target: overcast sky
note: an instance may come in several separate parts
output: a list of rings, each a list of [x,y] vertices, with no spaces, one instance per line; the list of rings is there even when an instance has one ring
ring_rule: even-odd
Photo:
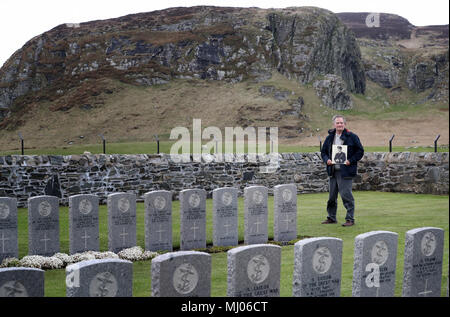
[[[314,6],[324,8],[334,12],[378,12],[398,14],[407,19],[416,26],[443,24],[449,24],[449,0],[404,1],[390,0],[376,0],[368,1],[342,0],[338,1],[324,0],[279,0],[275,1],[261,0],[192,0],[188,1],[176,0],[163,0],[159,1],[143,0],[76,0],[72,1],[54,0],[0,0],[0,66],[17,50],[33,37],[43,33],[62,23],[77,23],[117,17],[133,13],[146,12],[180,6],[185,7],[199,5],[208,5],[238,7],[280,8],[292,6]]]

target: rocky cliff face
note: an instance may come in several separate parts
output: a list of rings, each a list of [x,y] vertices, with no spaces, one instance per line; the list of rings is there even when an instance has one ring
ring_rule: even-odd
[[[334,14],[326,10],[310,7],[274,10],[206,7],[193,7],[170,9],[126,16],[114,19],[77,24],[64,24],[32,39],[19,50],[15,52],[0,70],[0,124],[7,125],[7,118],[12,111],[18,111],[34,100],[55,100],[55,96],[65,95],[71,88],[81,86],[89,79],[108,77],[139,85],[150,85],[163,84],[175,78],[195,78],[236,82],[248,79],[260,81],[270,78],[272,71],[277,70],[289,78],[294,78],[301,83],[311,83],[319,76],[331,73],[342,78],[350,92],[365,93],[365,76],[359,48],[352,33],[347,28]],[[54,105],[55,110],[68,109],[83,101],[68,98],[64,104]]]
[[[385,88],[394,89],[404,87],[416,93],[420,93],[429,90],[428,96],[425,101],[431,101],[448,102],[448,70],[449,66],[448,49],[448,43],[449,25],[442,25],[418,27],[413,25],[407,20],[397,15],[381,13],[376,27],[368,27],[366,19],[369,13],[338,13],[337,15],[347,27],[353,31],[361,48],[366,77],[370,80]]]

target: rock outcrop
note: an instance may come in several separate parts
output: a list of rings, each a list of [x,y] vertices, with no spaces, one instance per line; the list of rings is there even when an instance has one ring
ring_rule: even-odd
[[[353,31],[361,48],[366,77],[370,80],[385,88],[395,88],[404,87],[416,93],[421,93],[430,89],[426,100],[437,101],[448,103],[448,43],[449,25],[419,26],[412,25],[409,21],[398,15],[382,13],[377,14],[377,22],[373,25],[367,20],[372,14],[367,12],[353,13],[337,13],[337,15],[347,27]]]
[[[175,78],[195,78],[236,82],[248,79],[263,81],[271,77],[272,71],[277,70],[289,78],[294,78],[301,83],[312,83],[319,75],[336,74],[342,78],[350,92],[365,93],[365,78],[360,51],[352,32],[330,11],[312,7],[277,9],[198,7],[169,9],[125,16],[120,18],[76,24],[64,24],[32,39],[12,55],[0,70],[0,125],[11,112],[19,110],[35,100],[55,100],[54,96],[66,94],[71,88],[80,86],[88,80],[107,77],[138,85],[154,85],[163,84]],[[63,105],[55,105],[55,109],[61,110],[70,109],[80,101],[68,101]]]
[[[338,76],[331,74],[327,74],[324,79],[318,80],[314,82],[313,86],[316,91],[316,93],[326,106],[336,110],[347,110],[353,108],[353,103],[350,95],[347,89],[345,82]]]

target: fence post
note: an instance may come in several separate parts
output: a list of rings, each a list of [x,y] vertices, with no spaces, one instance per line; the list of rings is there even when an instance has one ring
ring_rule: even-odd
[[[389,141],[389,152],[392,152],[392,140],[394,139],[395,135],[394,133]]]
[[[18,134],[21,141],[21,155],[24,155],[24,140],[20,131]]]
[[[159,137],[156,133],[154,136],[157,144],[157,154],[161,153],[160,152],[160,148]]]
[[[440,137],[440,134],[439,134],[434,141],[434,152],[437,152],[437,142]]]
[[[99,134],[100,138],[101,137],[103,145],[103,154],[106,154],[106,141],[103,135],[104,134]]]

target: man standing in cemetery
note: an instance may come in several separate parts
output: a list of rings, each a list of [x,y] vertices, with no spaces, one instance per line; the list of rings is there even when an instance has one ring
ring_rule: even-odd
[[[335,115],[332,119],[335,128],[328,131],[329,134],[325,140],[321,150],[321,155],[322,159],[326,165],[327,171],[329,178],[329,198],[327,204],[327,211],[328,215],[326,220],[321,224],[330,224],[337,223],[336,215],[337,209],[337,198],[339,193],[342,199],[344,206],[347,211],[345,219],[346,221],[342,226],[350,226],[354,225],[354,213],[355,205],[352,193],[352,181],[357,173],[357,162],[363,158],[364,150],[358,136],[346,129],[346,119],[341,115]],[[347,145],[347,158],[344,164],[332,164],[332,145]]]

